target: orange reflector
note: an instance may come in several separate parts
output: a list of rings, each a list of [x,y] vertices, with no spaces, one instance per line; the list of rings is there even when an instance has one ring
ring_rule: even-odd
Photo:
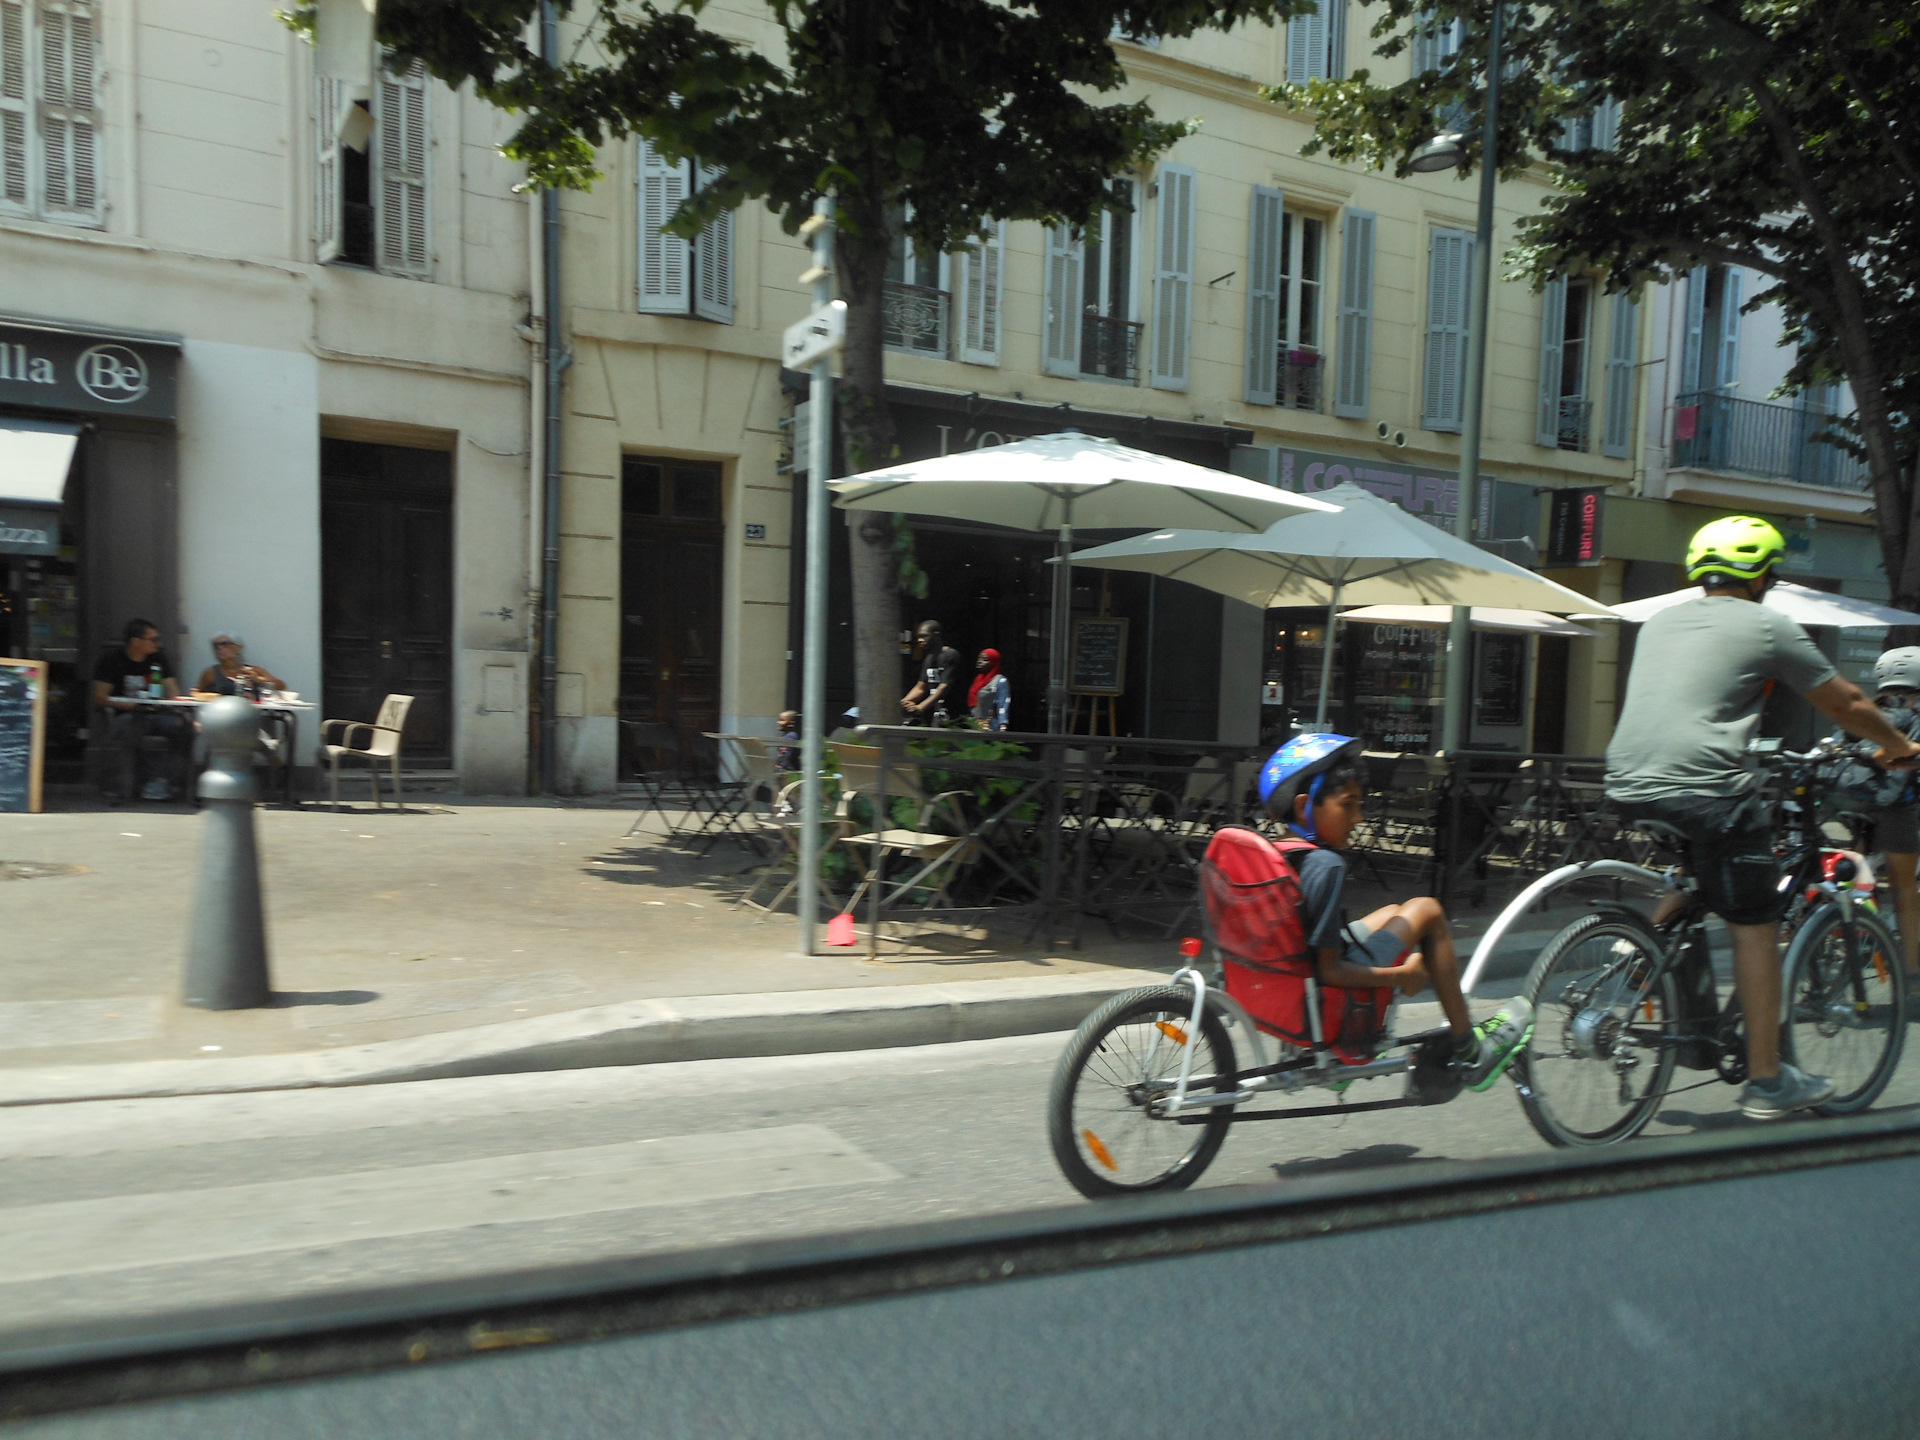
[[[1642,1011],[1644,1018],[1650,1021],[1654,1018],[1654,1008],[1650,998],[1642,1001]]]
[[[1117,1171],[1117,1164],[1105,1146],[1091,1130],[1083,1128],[1082,1137],[1090,1154],[1101,1164],[1110,1171]]]
[[[1177,1025],[1164,1021],[1156,1021],[1156,1026],[1160,1031],[1177,1044],[1184,1046],[1187,1042],[1186,1033]]]
[[[1885,959],[1881,952],[1875,951],[1872,957],[1877,976],[1883,981],[1889,981],[1889,975]]]

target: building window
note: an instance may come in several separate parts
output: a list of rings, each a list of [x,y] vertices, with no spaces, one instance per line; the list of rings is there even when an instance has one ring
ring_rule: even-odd
[[[1322,407],[1321,298],[1325,224],[1319,219],[1287,212],[1283,214],[1280,250],[1281,282],[1279,290],[1278,351],[1276,366],[1276,402],[1280,407],[1318,412]]]
[[[1547,447],[1583,453],[1589,448],[1591,407],[1587,392],[1588,349],[1591,328],[1592,286],[1585,278],[1555,278],[1544,289],[1538,405],[1535,444]]]
[[[102,223],[103,205],[98,155],[99,116],[96,89],[97,10],[85,0],[0,0],[0,213],[94,226]]]
[[[691,243],[662,230],[690,194],[716,182],[722,172],[694,161],[668,161],[644,138],[640,140],[637,191],[639,246],[636,286],[637,309],[643,313],[692,316],[717,323],[732,324],[734,309],[734,214],[730,210],[713,219]]]
[[[883,341],[890,350],[948,358],[950,295],[948,289],[949,256],[924,252],[905,230],[912,213],[909,207],[894,207],[888,219],[891,238],[883,295]]]
[[[1321,307],[1326,227],[1322,220],[1285,209],[1280,191],[1255,187],[1248,265],[1249,281],[1247,401],[1318,412],[1323,404],[1322,312]]]
[[[1067,225],[1048,227],[1046,345],[1043,366],[1047,373],[1138,381],[1141,325],[1136,319],[1137,186],[1130,178],[1112,181],[1108,201],[1094,222],[1078,235]]]
[[[1411,49],[1413,73],[1417,76],[1431,71],[1444,71],[1462,49],[1463,23],[1457,18],[1441,21],[1430,11],[1422,11],[1417,18]]]
[[[1467,232],[1437,228],[1430,235],[1427,316],[1423,373],[1422,428],[1438,432],[1459,432],[1462,424],[1469,330],[1469,293],[1474,237]]]
[[[1317,0],[1312,10],[1295,16],[1287,22],[1287,54],[1286,79],[1289,84],[1304,84],[1313,79],[1338,79],[1344,76],[1347,0]]]
[[[959,312],[959,358],[967,364],[998,365],[1001,322],[1001,296],[1005,246],[1005,221],[993,221],[983,235],[976,236],[951,258],[958,272],[955,288]]]
[[[1743,273],[1738,267],[1699,267],[1688,273],[1686,323],[1680,384],[1682,393],[1714,392],[1729,393],[1737,386]]]
[[[428,77],[423,64],[414,62],[401,72],[378,68],[371,100],[349,99],[343,82],[317,77],[315,108],[315,254],[318,261],[374,269],[386,274],[425,280],[432,279],[429,166],[430,143]]]

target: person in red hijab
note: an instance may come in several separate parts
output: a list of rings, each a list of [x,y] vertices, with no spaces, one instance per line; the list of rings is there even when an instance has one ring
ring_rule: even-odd
[[[976,661],[976,674],[971,683],[969,699],[971,713],[986,731],[997,732],[1006,729],[1011,694],[1010,683],[1000,670],[1001,655],[996,649],[986,648],[981,651]]]

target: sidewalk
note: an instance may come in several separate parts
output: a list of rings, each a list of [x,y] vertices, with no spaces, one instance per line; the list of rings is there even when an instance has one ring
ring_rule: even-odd
[[[1163,977],[1180,962],[1174,941],[1115,941],[1090,922],[1085,950],[1021,944],[1018,928],[925,935],[911,953],[797,955],[794,918],[731,908],[754,861],[732,841],[702,857],[663,841],[656,818],[640,836],[622,839],[636,812],[625,805],[437,798],[405,811],[257,810],[276,1006],[262,1010],[208,1013],[177,1003],[199,850],[199,815],[182,807],[134,806],[0,819],[0,1094],[0,1104],[91,1095],[272,1088],[483,1072],[922,1043],[1069,1028],[1106,995]],[[1504,957],[1499,975],[1519,971],[1543,934]],[[1378,902],[1356,893],[1354,914]]]

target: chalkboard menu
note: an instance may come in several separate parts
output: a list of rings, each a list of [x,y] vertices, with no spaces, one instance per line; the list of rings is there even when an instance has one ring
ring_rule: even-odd
[[[1475,724],[1487,727],[1517,727],[1524,724],[1527,640],[1525,636],[1508,633],[1481,633],[1476,636],[1479,674],[1476,689]]]
[[[41,788],[46,700],[47,666],[45,661],[21,659],[0,659],[0,812],[38,813],[41,809]]]
[[[1071,693],[1086,695],[1120,695],[1124,693],[1125,670],[1129,620],[1117,617],[1084,617],[1074,619],[1068,688]]]

